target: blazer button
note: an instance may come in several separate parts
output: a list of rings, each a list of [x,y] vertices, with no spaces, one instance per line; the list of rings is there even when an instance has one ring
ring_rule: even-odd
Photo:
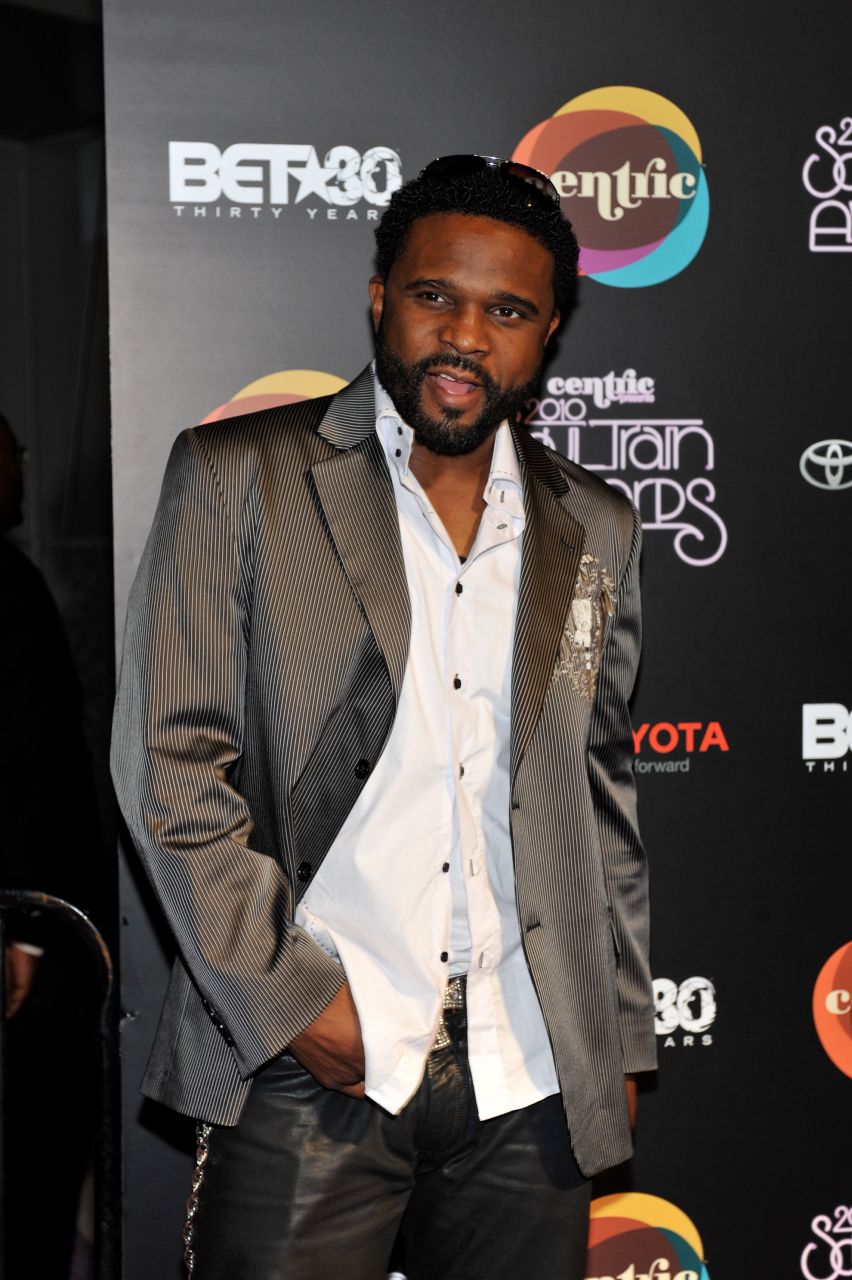
[[[357,763],[354,770],[355,776],[359,779],[364,779],[370,774],[370,765],[368,760],[362,758]]]
[[[306,882],[312,877],[312,868],[310,862],[305,861],[300,863],[297,869],[297,877],[300,882]]]

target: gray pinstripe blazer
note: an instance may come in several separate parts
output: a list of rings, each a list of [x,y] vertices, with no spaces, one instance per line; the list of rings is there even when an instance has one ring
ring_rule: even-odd
[[[173,448],[155,521],[131,595],[113,738],[113,776],[122,811],[180,948],[142,1089],[179,1111],[219,1124],[236,1123],[255,1071],[275,1056],[322,1010],[344,981],[340,968],[292,921],[295,905],[327,852],[387,740],[403,679],[410,633],[410,611],[391,481],[375,426],[370,370],[339,394],[186,431]],[[576,1156],[587,1175],[621,1161],[631,1152],[622,1073],[655,1066],[648,960],[646,868],[637,830],[628,704],[639,653],[638,519],[622,495],[517,430],[527,514],[516,628],[512,704],[512,828],[519,914],[529,966],[549,1029]]]

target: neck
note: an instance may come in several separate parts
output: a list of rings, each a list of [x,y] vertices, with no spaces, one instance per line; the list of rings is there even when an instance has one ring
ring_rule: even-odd
[[[481,516],[486,506],[483,495],[490,470],[496,429],[470,454],[452,456],[438,455],[415,443],[412,449],[409,465],[440,518],[460,557],[466,557],[474,543]]]
[[[438,455],[414,441],[408,465],[425,491],[431,488],[464,491],[473,488],[481,495],[490,472],[496,428],[482,443],[469,453],[460,455]]]

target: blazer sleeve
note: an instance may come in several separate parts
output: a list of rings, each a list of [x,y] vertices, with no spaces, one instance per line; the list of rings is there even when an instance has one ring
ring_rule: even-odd
[[[650,1070],[656,1067],[656,1043],[649,955],[648,888],[647,864],[638,828],[631,724],[628,703],[636,679],[641,645],[641,619],[639,577],[642,523],[634,510],[629,550],[617,590],[616,604],[602,656],[590,733],[589,773],[599,833],[616,955],[619,1010],[625,1072]]]
[[[122,813],[205,1007],[233,1049],[241,1075],[248,1076],[280,1052],[323,1010],[346,980],[343,971],[304,931],[294,925],[291,885],[273,851],[249,848],[253,817],[230,779],[242,752],[249,613],[247,587],[250,574],[216,474],[200,433],[193,429],[178,438],[171,454],[154,523],[131,594],[113,730],[112,772]]]

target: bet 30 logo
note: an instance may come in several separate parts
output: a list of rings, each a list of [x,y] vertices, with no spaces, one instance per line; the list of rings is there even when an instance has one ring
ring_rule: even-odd
[[[361,201],[377,207],[385,207],[402,182],[400,156],[390,148],[375,145],[362,153],[347,145],[332,146],[321,162],[314,147],[307,144],[270,144],[236,143],[222,150],[212,142],[174,141],[169,143],[169,175],[170,199],[173,204],[204,204],[224,199],[237,206],[282,206],[311,198],[327,205],[351,207]]]
[[[713,1041],[709,1029],[715,1021],[717,1013],[716,993],[713,983],[705,977],[695,976],[686,979],[679,984],[668,978],[654,978],[653,985],[655,1008],[655,1029],[658,1036],[664,1037],[664,1047],[709,1047]]]
[[[802,710],[802,757],[809,772],[813,773],[818,762],[822,763],[822,772],[848,772],[848,762],[845,758],[852,749],[852,714],[843,703],[822,703],[804,704]]]

